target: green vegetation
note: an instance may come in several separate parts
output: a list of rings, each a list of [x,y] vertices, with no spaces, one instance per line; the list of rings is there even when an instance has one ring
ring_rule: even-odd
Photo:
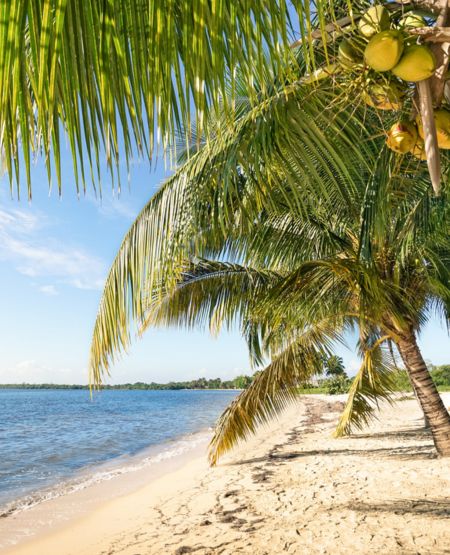
[[[434,383],[439,391],[450,391],[450,365],[445,365],[437,366],[429,365],[430,369],[430,374]],[[412,385],[407,373],[405,370],[399,370],[394,373],[394,387],[396,391],[412,391]]]
[[[163,384],[153,382],[149,383],[138,382],[114,385],[103,385],[101,389],[110,390],[184,390],[188,389],[203,390],[228,389],[244,389],[249,386],[252,381],[252,376],[241,375],[231,380],[227,380],[223,381],[219,378],[211,379],[202,378],[183,382],[171,382]],[[88,385],[43,384],[31,384],[23,383],[21,384],[0,384],[0,389],[89,389]]]
[[[328,377],[339,377],[341,376],[346,377],[345,367],[342,358],[335,355],[326,358],[324,362],[324,366],[325,372]]]
[[[250,386],[255,376],[240,375],[232,380],[211,379],[201,378],[194,380],[179,382],[158,383],[152,382],[148,383],[140,382],[113,385],[103,384],[101,389],[108,390],[190,390],[245,389]],[[330,375],[330,367],[334,367],[337,359],[339,367],[338,373],[332,377],[328,377],[318,380],[318,385],[306,384],[298,388],[298,394],[333,394],[348,393],[354,379],[348,378],[345,372],[342,359],[334,355],[324,360],[325,375]],[[35,384],[22,383],[18,384],[0,384],[0,389],[30,389],[87,390],[91,386],[76,384],[55,384],[49,383]],[[433,366],[431,375],[439,391],[450,391],[450,365]],[[405,370],[397,370],[393,375],[394,387],[395,391],[401,392],[412,391],[411,383]]]
[[[348,378],[344,370],[344,374],[337,375],[336,377],[319,380],[319,385],[315,386],[310,383],[298,389],[299,393],[304,394],[331,394],[348,393],[353,383],[353,378]],[[450,391],[450,365],[445,365],[437,366],[429,365],[431,369],[430,374],[439,392]],[[391,377],[392,379],[392,389],[396,392],[412,392],[412,387],[410,379],[406,370],[394,370]],[[323,367],[327,368],[327,363],[325,362]]]

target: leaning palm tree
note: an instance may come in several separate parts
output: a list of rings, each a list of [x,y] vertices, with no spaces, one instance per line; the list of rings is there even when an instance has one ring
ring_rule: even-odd
[[[364,424],[373,412],[372,400],[390,395],[391,344],[396,345],[418,394],[423,411],[428,418],[439,454],[450,455],[450,418],[431,379],[415,339],[432,310],[437,310],[448,322],[450,314],[450,271],[449,212],[445,202],[431,199],[429,175],[425,164],[409,156],[402,159],[385,150],[379,120],[364,108],[337,103],[334,81],[318,87],[308,84],[284,87],[280,95],[275,82],[256,107],[247,101],[243,90],[239,115],[232,125],[217,118],[217,132],[206,139],[201,149],[190,157],[146,206],[126,236],[110,271],[97,317],[91,353],[92,379],[98,384],[117,352],[129,345],[131,320],[135,320],[141,332],[152,325],[200,325],[207,321],[214,331],[237,320],[248,343],[252,360],[257,366],[269,357],[270,363],[221,416],[211,446],[211,462],[296,397],[298,384],[317,372],[324,354],[329,354],[348,329],[359,329],[362,366],[354,382],[337,433],[342,434]]]
[[[123,142],[126,160],[136,151],[151,157],[159,134],[163,148],[171,145],[176,130],[184,131],[184,143],[191,143],[196,125],[198,138],[186,154],[186,162],[144,210],[126,238],[109,277],[96,326],[92,363],[94,376],[98,381],[112,354],[128,343],[129,315],[141,323],[146,321],[149,300],[178,285],[185,262],[195,255],[239,255],[252,262],[244,237],[251,237],[257,225],[275,221],[275,231],[283,230],[284,218],[300,229],[309,221],[312,244],[299,250],[293,241],[289,253],[299,266],[338,255],[326,243],[341,240],[333,228],[324,236],[319,233],[328,220],[354,229],[357,258],[348,275],[370,281],[375,306],[383,306],[401,275],[410,272],[407,248],[436,227],[436,244],[444,248],[444,268],[420,250],[418,266],[425,264],[424,275],[436,267],[435,296],[423,284],[416,309],[408,307],[384,321],[380,312],[366,315],[366,296],[352,301],[365,346],[382,330],[397,344],[403,357],[418,366],[419,360],[413,340],[431,298],[447,315],[445,239],[446,207],[428,209],[426,170],[388,159],[381,169],[378,158],[382,143],[372,135],[381,130],[349,106],[349,96],[330,86],[308,89],[307,82],[318,78],[317,66],[325,65],[325,77],[333,73],[328,63],[336,54],[336,37],[351,31],[368,2],[318,0],[313,11],[308,0],[294,0],[292,12],[284,0],[241,2],[106,0],[81,3],[74,0],[5,1],[0,8],[0,148],[10,179],[24,166],[31,195],[31,157],[43,151],[50,179],[53,166],[60,186],[61,131],[67,132],[76,174],[84,185],[88,164],[91,180],[96,181],[102,149],[111,170],[119,165],[119,145]],[[410,230],[386,280],[376,279],[378,226],[392,231],[393,205],[378,200],[385,180],[378,177],[388,167],[395,197],[407,215],[404,228]],[[438,68],[431,81],[418,86],[431,182],[438,193],[441,181],[431,106],[442,101],[448,61],[444,46],[437,42]],[[409,6],[392,3],[389,8],[397,11],[422,6],[438,25],[434,30],[425,29],[424,40],[446,40],[447,7],[436,0],[416,0]],[[434,391],[425,390],[420,402],[433,398],[442,422],[435,418],[435,439],[445,445],[440,429],[449,428]],[[271,347],[275,362],[283,341],[282,327],[261,310],[261,327],[274,330],[271,336],[280,338],[278,347]],[[295,12],[302,37],[298,44],[301,56],[288,48],[291,16]],[[261,267],[277,270],[288,257],[286,251],[271,265],[261,250]],[[310,323],[302,319],[291,330],[296,335],[315,321],[312,307]],[[244,100],[238,92],[238,74],[247,88]],[[296,268],[283,268],[286,280]],[[388,113],[381,121],[384,130],[391,117]],[[418,391],[423,384],[422,379],[413,380]],[[253,341],[256,346],[261,332],[253,333]],[[410,100],[409,111],[416,109]]]

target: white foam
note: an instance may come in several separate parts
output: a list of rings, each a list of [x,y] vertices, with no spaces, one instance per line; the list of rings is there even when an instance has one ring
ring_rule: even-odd
[[[200,432],[172,441],[168,444],[149,447],[146,451],[131,457],[124,456],[102,464],[102,470],[96,470],[90,467],[79,473],[73,478],[62,481],[48,488],[20,498],[0,508],[0,518],[5,518],[30,509],[40,504],[65,495],[69,495],[105,481],[109,481],[124,475],[142,470],[165,461],[179,457],[207,442],[210,436],[210,431]],[[152,454],[148,455],[149,450]]]

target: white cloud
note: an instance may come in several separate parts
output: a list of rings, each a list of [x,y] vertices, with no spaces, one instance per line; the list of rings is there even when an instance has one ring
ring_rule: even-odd
[[[59,293],[57,289],[54,285],[43,285],[38,288],[39,290],[40,291],[46,295],[51,296],[57,296]]]
[[[28,359],[17,362],[14,366],[8,368],[0,368],[0,383],[4,384],[11,383],[55,383],[74,384],[86,383],[87,379],[87,372],[66,367],[57,368],[52,367],[33,359]]]
[[[24,275],[32,277],[51,277],[60,282],[81,289],[102,289],[106,266],[102,260],[81,248],[64,244],[51,238],[43,236],[41,229],[47,226],[48,222],[44,215],[37,213],[31,213],[16,209],[0,209],[0,259],[10,261],[14,264],[17,271]]]
[[[0,230],[18,231],[16,232],[26,233],[34,231],[42,226],[47,220],[41,215],[29,213],[18,209],[11,209],[7,210],[0,208]]]
[[[113,195],[112,196],[104,195],[101,199],[91,195],[87,195],[86,199],[94,205],[100,215],[106,218],[112,219],[113,218],[123,218],[132,221],[136,218],[140,210],[129,203],[123,196]]]

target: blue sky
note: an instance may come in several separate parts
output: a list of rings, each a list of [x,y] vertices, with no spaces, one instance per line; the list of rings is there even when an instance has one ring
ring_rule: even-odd
[[[78,200],[69,156],[67,152],[63,161],[63,195],[60,199],[56,189],[49,194],[46,174],[41,161],[33,169],[33,201],[11,199],[8,178],[0,179],[0,301],[2,308],[0,316],[0,335],[2,359],[0,363],[0,383],[33,382],[86,383],[90,339],[103,281],[123,236],[137,214],[164,178],[164,163],[154,172],[146,162],[131,164],[130,186],[125,185],[119,197],[113,192],[105,171],[102,187],[103,199],[98,201],[91,190]],[[229,378],[250,370],[245,346],[237,333],[224,333],[217,339],[211,338],[207,332],[188,332],[177,330],[152,330],[141,340],[136,342],[130,352],[113,369],[110,382],[183,380],[201,376]]]
[[[103,201],[96,199],[92,190],[77,199],[70,158],[67,152],[63,158],[63,195],[60,199],[55,189],[49,194],[46,174],[41,161],[33,169],[33,201],[11,199],[8,180],[4,176],[0,181],[0,348],[0,383],[43,382],[66,383],[86,383],[90,338],[103,283],[109,267],[123,236],[136,215],[164,178],[163,163],[154,172],[146,162],[132,163],[129,189],[126,184],[119,197],[113,193],[105,171],[103,186]],[[211,338],[207,331],[187,332],[176,330],[150,330],[143,339],[134,343],[130,351],[113,368],[110,383],[182,380],[203,376],[229,378],[243,372],[250,372],[246,348],[238,333],[224,333],[217,339]],[[436,364],[450,362],[450,344],[447,334],[437,321],[432,321],[419,338],[425,357]],[[349,336],[349,350],[341,347],[336,351],[343,357],[351,374],[359,365]]]

